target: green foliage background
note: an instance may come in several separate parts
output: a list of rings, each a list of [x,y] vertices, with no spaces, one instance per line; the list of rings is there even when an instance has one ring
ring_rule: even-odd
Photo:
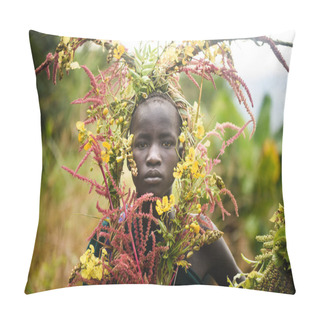
[[[77,152],[79,146],[77,138],[76,121],[85,119],[85,106],[69,104],[77,98],[83,97],[90,88],[90,83],[84,71],[77,69],[72,71],[54,86],[52,80],[48,81],[45,71],[37,76],[37,86],[41,111],[41,116],[43,151],[43,160],[39,224],[26,292],[33,292],[63,287],[67,285],[68,276],[87,246],[87,240],[97,223],[99,217],[95,207],[98,196],[93,193],[88,195],[89,187],[84,183],[72,178],[70,174],[61,169],[62,164],[74,170],[84,155]],[[249,271],[249,266],[241,259],[241,252],[251,260],[259,252],[260,246],[255,240],[255,235],[268,233],[271,225],[269,220],[278,207],[278,203],[283,203],[282,195],[281,170],[282,127],[276,132],[271,131],[271,110],[274,104],[266,91],[257,121],[257,129],[253,137],[249,139],[250,132],[246,130],[246,138],[241,136],[234,144],[227,148],[221,163],[217,167],[217,172],[223,179],[227,187],[234,195],[238,203],[240,217],[231,216],[222,221],[218,207],[211,220],[225,233],[225,238],[238,264],[243,271]],[[201,110],[204,115],[204,126],[206,130],[214,127],[215,123],[228,121],[240,126],[246,122],[235,101],[233,91],[223,80],[215,78],[217,90],[211,84],[204,81],[204,85],[201,104]],[[75,61],[88,66],[95,75],[106,66],[106,53],[99,47],[88,43],[75,53]],[[43,36],[33,33],[30,38],[35,68],[43,62],[48,52],[53,52],[59,42],[59,37]],[[181,84],[187,100],[191,102],[198,101],[198,90],[186,77],[182,77]],[[220,148],[219,141],[212,139],[209,154],[215,156]],[[225,205],[229,212],[234,212],[232,202],[226,196]],[[78,173],[84,174],[90,170],[89,161]],[[133,184],[127,171],[125,177],[129,186]],[[198,78],[198,84],[202,79]]]

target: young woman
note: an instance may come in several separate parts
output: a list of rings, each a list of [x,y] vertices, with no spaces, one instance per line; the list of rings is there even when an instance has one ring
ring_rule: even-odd
[[[173,172],[182,154],[182,148],[179,144],[179,137],[182,124],[182,120],[176,107],[172,101],[164,94],[155,93],[150,95],[147,99],[137,106],[133,113],[130,127],[131,131],[134,136],[132,145],[133,157],[135,161],[138,173],[137,176],[133,176],[133,180],[138,197],[146,193],[153,193],[154,196],[160,198],[172,195],[172,186],[174,181]],[[205,283],[208,275],[212,276],[218,285],[228,286],[227,277],[231,280],[237,273],[241,272],[224,240],[221,238],[210,245],[206,245],[196,252],[188,259],[191,265],[187,273],[182,269],[179,269],[178,273],[173,283],[177,285],[182,284],[201,284]],[[95,245],[95,254],[99,253],[99,243],[93,239],[90,244]],[[150,203],[144,203],[142,209],[149,213]],[[153,203],[153,215],[158,218],[158,214]],[[211,222],[213,229],[216,229],[215,225]],[[172,217],[175,212],[170,212]]]

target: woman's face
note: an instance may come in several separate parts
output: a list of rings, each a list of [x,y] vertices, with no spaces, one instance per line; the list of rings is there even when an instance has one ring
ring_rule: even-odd
[[[133,146],[133,157],[136,163],[138,171],[138,175],[132,178],[139,196],[148,193],[152,193],[157,197],[169,196],[172,191],[172,185],[174,181],[173,171],[179,160],[177,149],[177,145],[179,133],[179,116],[177,111],[173,105],[164,99],[158,98],[151,98],[139,105],[133,117],[131,127],[131,131],[134,135]]]

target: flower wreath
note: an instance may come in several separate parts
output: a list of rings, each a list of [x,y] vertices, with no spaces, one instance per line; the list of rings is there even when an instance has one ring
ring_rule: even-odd
[[[210,228],[210,219],[205,218],[208,214],[212,214],[217,206],[221,209],[222,217],[230,214],[223,206],[221,195],[228,195],[233,202],[236,215],[238,215],[238,207],[234,197],[214,170],[226,148],[242,134],[251,122],[253,135],[256,125],[252,112],[253,102],[248,88],[235,69],[228,41],[184,41],[180,43],[171,42],[165,45],[153,47],[148,43],[131,53],[119,42],[77,38],[62,37],[54,54],[49,53],[43,63],[36,70],[36,74],[45,69],[50,80],[50,68],[52,64],[52,80],[56,83],[57,74],[60,80],[71,70],[81,68],[87,73],[92,88],[85,96],[72,102],[72,104],[87,104],[87,117],[76,124],[80,149],[85,154],[76,169],[62,167],[75,177],[89,184],[89,193],[93,190],[109,201],[107,207],[103,208],[98,201],[96,206],[101,215],[101,219],[89,239],[94,237],[100,241],[103,248],[98,254],[91,244],[80,259],[80,263],[73,269],[69,282],[70,286],[84,282],[89,284],[108,283],[148,283],[171,284],[179,266],[186,268],[191,267],[187,259],[203,245],[211,243],[223,234]],[[184,146],[184,154],[174,170],[176,196],[156,198],[151,194],[146,194],[137,199],[134,192],[125,190],[125,186],[121,179],[124,163],[128,161],[132,175],[138,175],[131,148],[133,136],[129,131],[131,117],[134,109],[153,92],[162,92],[172,99],[182,118],[182,126],[179,141]],[[203,125],[200,107],[203,81],[210,81],[215,89],[214,77],[218,76],[227,81],[233,90],[240,104],[244,106],[250,119],[240,127],[228,122],[216,124],[213,130],[206,132]],[[108,67],[95,76],[85,65],[80,66],[75,60],[75,51],[87,41],[94,42],[105,50]],[[199,99],[191,105],[184,97],[179,82],[179,76],[183,72],[199,90]],[[79,174],[79,170],[90,156],[103,177],[102,183]],[[216,136],[221,142],[221,148],[215,158],[209,159],[207,153],[210,136]],[[258,44],[268,43],[279,60],[288,71],[286,63],[272,40],[266,37],[251,38]],[[141,206],[146,200],[156,201],[156,210],[161,218],[155,219],[151,212],[142,212]],[[224,140],[225,129],[235,130],[234,137]],[[169,221],[169,210],[175,207],[175,217]],[[151,223],[157,224],[157,231],[151,231]],[[202,77],[200,84],[195,80],[194,75]],[[151,248],[146,251],[147,243],[151,240]],[[160,240],[156,241],[156,233],[162,235]]]

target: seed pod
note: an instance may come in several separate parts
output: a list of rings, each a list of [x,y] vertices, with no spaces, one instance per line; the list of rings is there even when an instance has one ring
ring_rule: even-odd
[[[270,249],[272,249],[274,244],[273,241],[267,241],[269,242],[264,242],[263,244],[263,248]]]
[[[186,257],[188,259],[192,256],[194,252],[193,251],[189,251]]]

